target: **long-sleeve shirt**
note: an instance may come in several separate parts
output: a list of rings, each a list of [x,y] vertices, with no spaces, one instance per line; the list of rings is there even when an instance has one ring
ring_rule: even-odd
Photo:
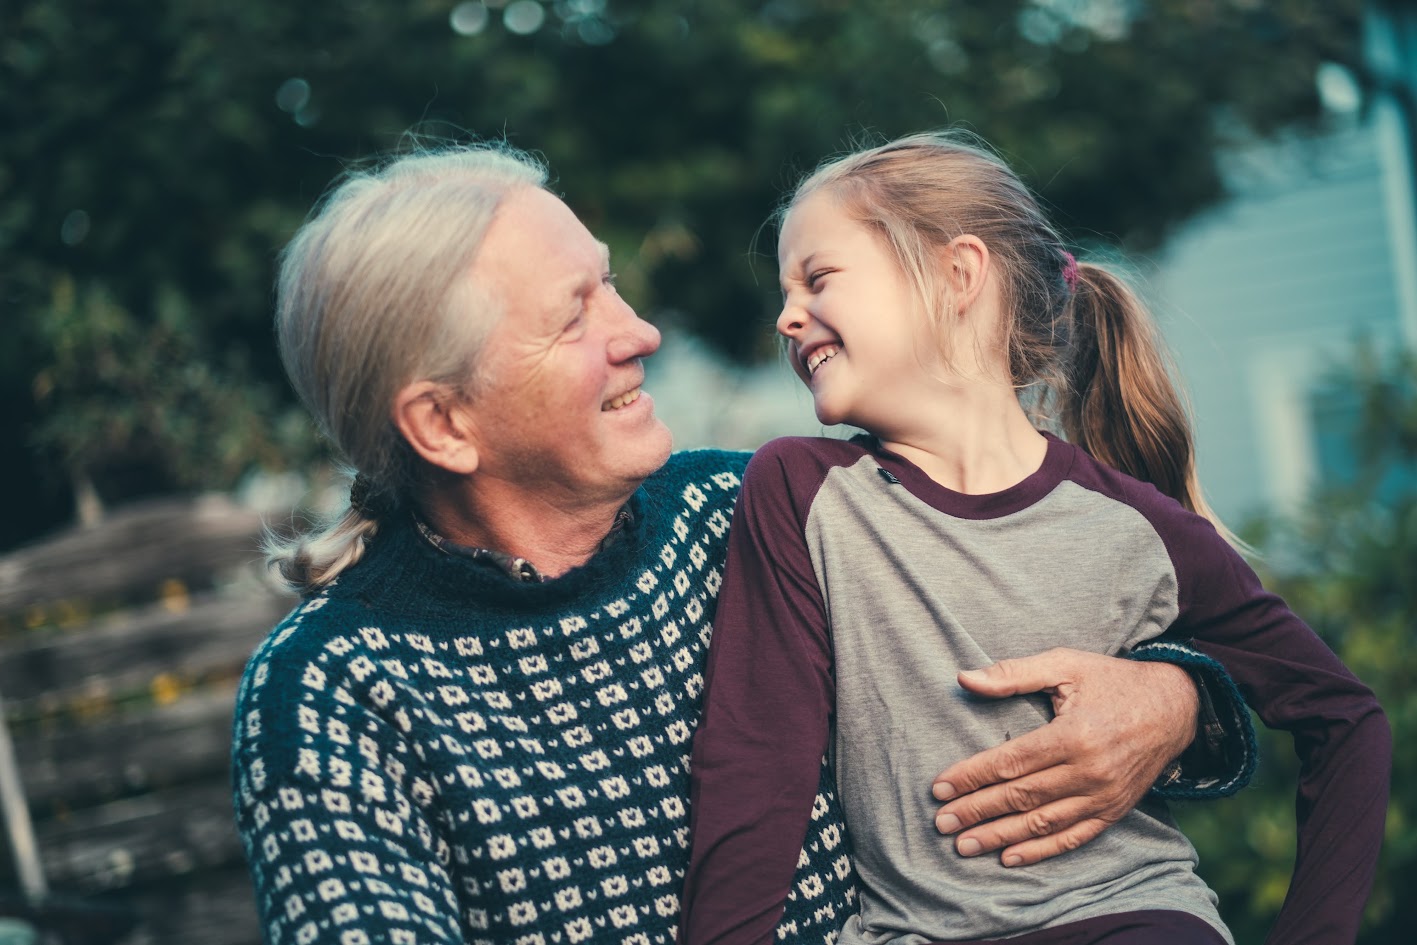
[[[859,913],[848,920],[840,942],[908,944],[1002,937],[1098,916],[1170,908],[1200,917],[1228,939],[1211,893],[1194,873],[1195,854],[1161,802],[1150,798],[1090,845],[1025,869],[1005,869],[992,857],[962,858],[933,825],[932,778],[951,763],[1047,722],[1049,705],[1033,696],[988,703],[972,699],[955,685],[956,672],[1059,645],[1120,655],[1146,640],[1177,638],[1222,662],[1265,725],[1292,732],[1302,765],[1298,795],[1298,857],[1289,895],[1269,941],[1351,943],[1372,881],[1385,813],[1391,749],[1389,727],[1374,697],[1202,519],[1156,491],[1051,436],[1041,469],[1008,490],[986,496],[955,493],[871,440],[781,439],[760,450],[749,467],[735,517],[708,672],[706,704],[693,749],[693,849],[685,887],[682,943],[770,943],[811,807],[821,751],[830,746],[860,882]]]

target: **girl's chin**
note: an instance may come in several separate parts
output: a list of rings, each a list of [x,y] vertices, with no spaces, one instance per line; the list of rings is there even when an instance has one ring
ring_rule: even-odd
[[[817,418],[820,423],[826,426],[833,426],[848,422],[845,416],[839,411],[825,405],[816,405],[814,411]]]

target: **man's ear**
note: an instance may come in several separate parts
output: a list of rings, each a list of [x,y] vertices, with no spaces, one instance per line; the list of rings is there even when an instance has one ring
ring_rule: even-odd
[[[956,302],[955,310],[960,313],[966,312],[980,296],[990,273],[992,260],[988,249],[982,240],[972,234],[964,234],[950,241],[944,249],[941,262]]]
[[[417,381],[402,388],[394,398],[392,420],[412,449],[423,459],[435,467],[460,475],[469,475],[478,468],[479,454],[473,424],[464,403],[448,387],[428,381]]]

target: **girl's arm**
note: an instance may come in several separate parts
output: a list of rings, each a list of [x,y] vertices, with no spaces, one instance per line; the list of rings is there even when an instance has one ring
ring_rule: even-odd
[[[803,845],[827,745],[834,690],[825,608],[802,532],[810,495],[794,489],[791,463],[777,444],[769,444],[750,462],[733,520],[723,586],[719,598],[707,668],[705,706],[695,737],[692,757],[691,858],[682,896],[681,943],[772,943]]]
[[[1296,864],[1287,897],[1267,941],[1278,943],[1350,943],[1355,940],[1376,867],[1386,813],[1391,762],[1391,728],[1373,693],[1352,674],[1325,643],[1276,596],[1266,591],[1253,571],[1205,520],[1159,502],[1138,503],[1165,541],[1177,574],[1180,613],[1169,634],[1222,663],[1265,726],[1290,732],[1301,764],[1296,803],[1298,836]]]

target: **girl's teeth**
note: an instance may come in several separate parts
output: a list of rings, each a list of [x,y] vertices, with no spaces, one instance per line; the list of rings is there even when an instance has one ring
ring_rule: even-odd
[[[817,350],[809,359],[807,363],[809,374],[814,374],[817,369],[824,363],[839,353],[839,348],[835,346],[829,346]]]

